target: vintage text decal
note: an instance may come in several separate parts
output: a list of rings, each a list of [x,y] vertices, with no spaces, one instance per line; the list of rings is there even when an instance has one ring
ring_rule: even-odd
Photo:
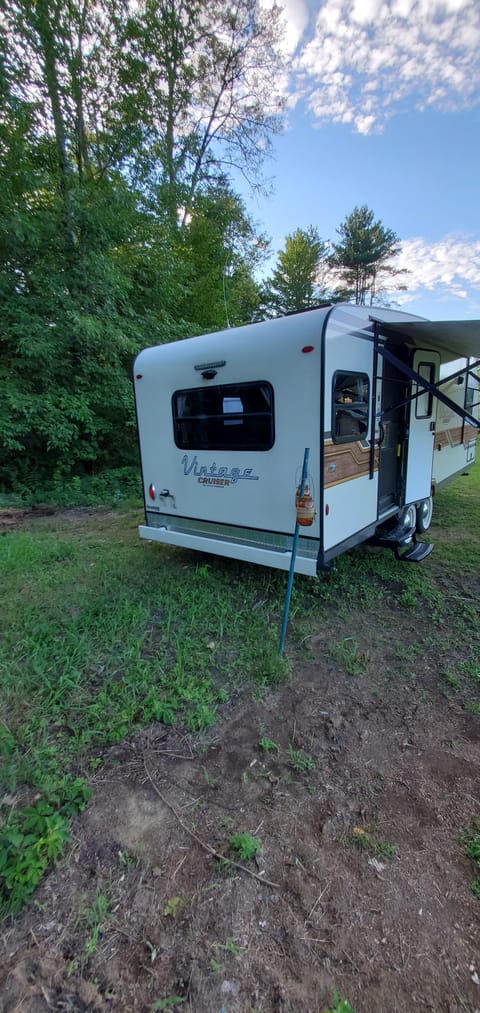
[[[196,454],[190,461],[186,453],[182,458],[181,462],[183,466],[185,476],[193,475],[200,484],[211,485],[219,487],[223,487],[237,484],[238,481],[245,480],[255,481],[259,480],[259,476],[252,474],[253,468],[246,468],[242,470],[236,467],[217,467],[216,462],[209,465],[199,465]]]

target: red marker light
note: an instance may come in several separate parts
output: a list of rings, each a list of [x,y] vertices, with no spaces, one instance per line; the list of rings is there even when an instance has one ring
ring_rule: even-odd
[[[314,350],[314,346],[310,345],[307,345],[302,348],[302,353],[306,353],[305,354],[312,352]]]
[[[325,513],[328,517],[330,511],[329,504],[327,503],[325,507]]]
[[[136,374],[136,379],[139,380],[143,378],[143,374],[139,373],[140,374]]]
[[[153,483],[151,483],[148,490],[149,494],[151,500],[154,500],[156,495],[156,491],[155,487]]]

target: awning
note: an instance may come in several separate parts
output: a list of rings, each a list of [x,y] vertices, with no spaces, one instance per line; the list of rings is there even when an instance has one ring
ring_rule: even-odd
[[[381,324],[382,335],[407,338],[413,346],[420,349],[425,348],[439,350],[444,363],[455,359],[473,357],[480,360],[480,320],[445,321],[407,320],[403,322],[387,320],[380,312],[369,315],[372,321]]]

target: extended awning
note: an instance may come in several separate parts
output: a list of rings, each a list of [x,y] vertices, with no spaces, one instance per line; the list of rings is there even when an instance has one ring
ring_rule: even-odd
[[[440,389],[451,380],[461,376],[471,376],[475,381],[478,389],[480,362],[480,321],[430,321],[420,318],[392,319],[392,312],[387,310],[370,313],[370,319],[374,325],[375,341],[375,363],[379,355],[392,364],[411,382],[412,388],[408,398],[400,402],[399,406],[413,401],[423,393],[428,392],[461,418],[463,422],[480,429],[480,421],[478,417],[478,402],[472,406],[470,411],[456,403]],[[443,362],[455,362],[459,359],[465,359],[465,365],[434,383],[428,381],[395,354],[395,343],[388,345],[384,341],[390,337],[396,339],[398,344],[408,343],[411,347],[426,351],[431,350],[439,352]],[[381,418],[381,411],[376,417]]]
[[[443,363],[456,359],[472,357],[480,360],[480,320],[444,321],[432,321],[419,319],[402,321],[392,321],[380,312],[370,314],[371,321],[381,325],[382,336],[400,337],[407,338],[414,347],[431,349],[440,351]]]
[[[434,383],[428,381],[399,358],[389,349],[384,346],[379,346],[378,351],[383,358],[392,364],[410,380],[416,387],[416,391],[412,392],[407,399],[399,403],[401,405],[409,403],[426,391],[435,397],[464,421],[476,428],[480,428],[480,419],[448,397],[440,388],[449,381],[457,377],[470,375],[478,381],[478,376],[476,372],[480,366],[480,360],[467,364],[463,369],[457,370],[452,374]],[[377,413],[377,417],[381,417],[382,413]],[[477,403],[474,407],[479,408]]]

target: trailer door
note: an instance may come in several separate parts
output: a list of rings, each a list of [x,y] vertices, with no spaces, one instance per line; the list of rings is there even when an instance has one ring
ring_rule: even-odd
[[[435,433],[436,399],[428,390],[423,392],[420,384],[413,382],[412,387],[412,397],[410,409],[405,499],[405,503],[414,503],[427,498],[431,495],[432,467]],[[413,368],[419,375],[431,383],[436,383],[439,377],[440,359],[439,352],[418,350],[414,353]]]

